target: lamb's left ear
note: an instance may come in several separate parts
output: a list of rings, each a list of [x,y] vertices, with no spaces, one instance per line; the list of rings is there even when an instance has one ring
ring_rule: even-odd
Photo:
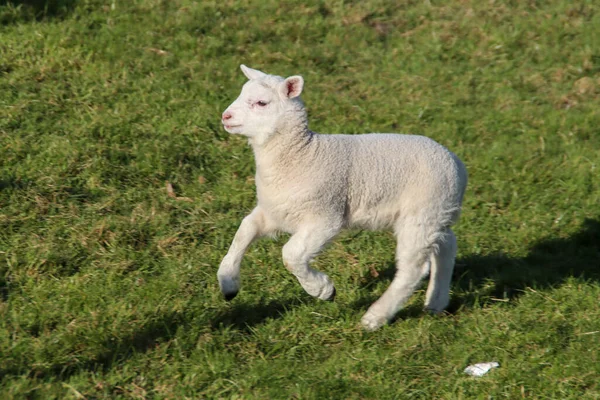
[[[287,98],[291,99],[297,97],[302,93],[304,82],[303,78],[300,76],[292,76],[285,79],[280,85],[279,91],[283,98]]]
[[[240,67],[245,76],[250,80],[263,78],[267,76],[267,74],[261,71],[254,69],[250,68],[243,64],[241,64]]]

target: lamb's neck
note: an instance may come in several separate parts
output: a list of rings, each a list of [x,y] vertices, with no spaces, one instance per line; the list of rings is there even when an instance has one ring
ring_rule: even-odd
[[[283,173],[291,168],[295,169],[303,163],[310,163],[316,152],[316,139],[318,135],[308,129],[307,125],[298,125],[298,126],[277,132],[267,141],[261,145],[252,145],[255,155],[256,166],[257,174],[264,175],[265,178],[279,172]]]

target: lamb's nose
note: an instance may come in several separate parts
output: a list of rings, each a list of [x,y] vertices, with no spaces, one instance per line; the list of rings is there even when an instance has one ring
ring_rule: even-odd
[[[227,111],[223,113],[222,118],[223,121],[228,120],[232,118],[232,114],[228,111]]]

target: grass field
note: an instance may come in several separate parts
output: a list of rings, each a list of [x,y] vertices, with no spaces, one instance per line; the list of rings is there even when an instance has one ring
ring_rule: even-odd
[[[0,1],[0,398],[56,399],[83,398],[406,399],[600,399],[600,6],[593,1],[284,1],[98,0]],[[322,302],[309,297],[281,263],[281,247],[287,237],[256,242],[243,260],[243,291],[229,304],[221,298],[215,274],[242,217],[254,207],[254,159],[245,139],[228,135],[220,126],[220,113],[236,98],[244,81],[239,63],[280,75],[303,74],[311,130],[327,133],[398,132],[425,134],[448,147],[466,162],[470,179],[461,220],[456,228],[460,246],[448,313],[435,317],[422,312],[424,291],[420,289],[394,323],[370,334],[358,325],[365,308],[385,290],[394,272],[394,241],[390,234],[351,230],[336,239],[314,263],[332,277],[338,290],[335,303]],[[497,360],[502,366],[479,379],[462,374],[467,364]]]

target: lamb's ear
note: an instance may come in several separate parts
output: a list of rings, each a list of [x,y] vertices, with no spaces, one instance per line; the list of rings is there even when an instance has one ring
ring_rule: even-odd
[[[283,98],[287,98],[291,99],[297,97],[302,93],[304,82],[302,76],[292,76],[285,79],[280,85],[279,91]]]
[[[264,72],[254,69],[248,67],[241,63],[240,67],[245,76],[250,80],[257,79],[267,76]]]

